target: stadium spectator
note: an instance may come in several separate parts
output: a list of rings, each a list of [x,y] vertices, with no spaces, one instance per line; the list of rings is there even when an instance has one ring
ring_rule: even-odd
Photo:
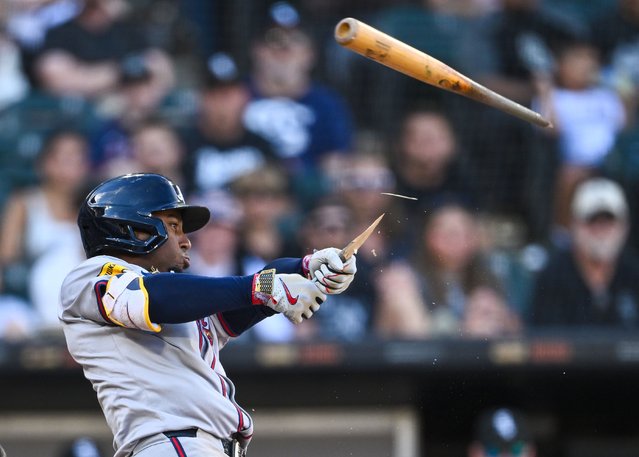
[[[461,71],[483,85],[525,106],[530,106],[532,98],[535,94],[534,75],[551,71],[553,54],[560,45],[587,34],[587,27],[577,19],[556,14],[549,8],[544,8],[540,0],[501,0],[499,10],[483,19],[469,31],[470,37],[464,41]],[[485,209],[521,219],[532,226],[539,217],[535,200],[540,195],[544,195],[551,184],[548,180],[554,173],[554,143],[546,138],[540,138],[540,133],[528,124],[510,115],[478,103],[464,103],[464,108],[455,112],[455,121],[465,129],[460,130],[462,144],[472,150],[473,176],[478,184],[478,194]],[[534,227],[536,231],[543,232],[544,227]]]
[[[284,233],[290,234],[294,231],[291,227],[297,210],[290,192],[290,187],[287,177],[278,167],[266,167],[258,171],[248,174],[237,179],[231,184],[231,191],[238,199],[242,208],[244,216],[241,233],[242,269],[247,272],[258,270],[269,261],[281,254],[285,248],[286,240]]]
[[[615,0],[615,5],[594,19],[591,25],[593,39],[601,54],[607,81],[616,88],[628,106],[628,110],[632,115],[631,123],[636,122],[636,111],[639,99],[639,0]]]
[[[590,178],[577,187],[572,201],[571,246],[566,248],[558,248],[537,278],[533,294],[531,322],[534,326],[591,327],[630,329],[636,330],[639,325],[639,259],[631,252],[623,249],[629,228],[627,200],[620,186],[613,181],[603,178]]]
[[[584,2],[580,0],[542,0],[544,7],[567,16],[577,18],[583,22],[588,22],[605,14],[609,11],[611,4],[610,0],[592,0],[588,2]]]
[[[20,100],[26,95],[29,88],[28,82],[22,72],[20,51],[18,47],[10,37],[3,29],[3,21],[2,14],[0,11],[0,110]]]
[[[169,178],[183,189],[190,189],[183,173],[184,147],[178,134],[167,122],[159,119],[146,119],[131,134],[131,158],[115,158],[106,163],[102,173],[104,178],[114,177],[124,174],[135,172],[144,172],[161,174]]]
[[[511,408],[501,407],[486,410],[480,413],[475,420],[472,440],[468,447],[467,457],[536,457],[537,449],[528,419],[522,412]]]
[[[77,229],[76,220],[80,196],[87,186],[89,175],[88,145],[85,136],[73,131],[60,131],[50,137],[38,158],[38,169],[41,180],[39,186],[15,192],[10,198],[4,214],[0,238],[0,263],[4,279],[4,290],[26,295],[38,313],[43,325],[58,327],[56,297],[50,293],[59,287],[65,275],[81,256],[82,246]],[[34,271],[38,273],[26,274]]]
[[[301,25],[298,12],[283,2],[278,2],[271,10],[271,20],[261,33],[257,36],[252,45],[252,66],[249,83],[251,98],[244,117],[247,128],[263,137],[271,143],[276,153],[295,179],[295,183],[305,184],[310,179],[317,179],[321,182],[326,167],[330,167],[331,160],[351,149],[352,123],[350,111],[344,100],[332,89],[314,80],[312,72],[316,58],[315,44]]]
[[[27,302],[24,298],[11,294],[0,293],[0,341],[19,341],[34,336],[34,331],[37,327],[33,324],[39,321],[39,317],[29,302]]]
[[[56,456],[57,457],[101,457],[107,455],[101,450],[97,439],[90,436],[78,436],[64,446]]]
[[[604,13],[593,19],[592,25],[594,42],[601,51],[605,81],[616,89],[626,104],[628,115],[628,127],[619,136],[615,149],[606,164],[606,174],[620,183],[629,196],[637,193],[639,186],[639,157],[636,153],[639,137],[639,0],[615,0],[614,5],[608,8]],[[631,230],[629,244],[636,250],[639,246],[639,208],[635,199],[629,198]]]
[[[374,303],[376,302],[375,290],[372,286],[376,269],[369,261],[358,255],[357,259],[358,281],[353,283],[344,294],[332,296],[322,306],[321,312],[316,315],[317,319],[308,326],[296,326],[297,339],[315,339],[347,342],[360,341],[372,336],[375,317]],[[328,198],[318,202],[305,214],[297,235],[298,249],[296,255],[304,256],[313,253],[313,249],[320,249],[331,246],[345,247],[358,233],[354,230],[352,209],[339,199]],[[359,251],[370,250],[370,248],[380,236],[373,234],[367,241],[366,246]]]
[[[395,193],[409,198],[398,199],[396,203],[401,209],[400,220],[406,217],[410,218],[429,211],[443,200],[452,198],[461,201],[470,206],[475,206],[477,199],[475,187],[469,174],[465,156],[449,119],[442,111],[436,108],[422,106],[409,111],[404,115],[392,152],[392,167],[396,180]],[[421,236],[416,225],[404,226],[406,244],[401,251],[410,250]]]
[[[428,54],[454,68],[459,68],[461,56],[460,51],[467,31],[483,7],[474,2],[462,1],[421,0],[414,2],[389,3],[378,11],[371,19],[371,25],[409,45]],[[443,106],[452,106],[457,100],[442,90],[407,77],[395,71],[370,71],[371,63],[351,54],[352,63],[349,68],[351,80],[357,81],[350,90],[361,95],[356,101],[358,108],[358,122],[364,122],[374,128],[382,130],[386,134],[391,134],[397,125],[396,120],[416,101],[427,101],[435,102]]]
[[[127,19],[139,27],[141,26],[149,47],[160,49],[169,54],[173,63],[177,88],[195,88],[199,82],[201,62],[205,56],[211,55],[215,49],[223,47],[222,38],[227,32],[219,22],[225,22],[229,19],[224,8],[216,2],[202,2],[198,0],[186,0],[178,2],[171,0],[154,0],[150,1],[128,0],[130,7],[130,13]]]
[[[395,159],[394,170],[397,177],[397,185],[396,189],[399,194],[416,198],[416,200],[403,200],[412,212],[429,209],[442,197],[459,199],[471,205],[474,198],[472,184],[468,176],[459,142],[449,119],[441,110],[430,108],[417,108],[405,113],[393,157]]]
[[[544,133],[557,136],[560,160],[555,189],[555,224],[560,228],[566,229],[571,221],[570,201],[577,183],[592,175],[601,167],[614,145],[618,134],[625,126],[626,116],[622,101],[616,92],[600,83],[601,69],[597,49],[587,41],[573,41],[559,46],[556,52],[554,78],[537,77],[539,96],[538,101],[540,109],[553,124],[554,129],[544,129]]]
[[[384,156],[374,151],[372,147],[363,145],[361,141],[357,151],[347,160],[339,173],[337,173],[333,189],[336,197],[348,206],[352,214],[352,226],[355,235],[360,233],[382,214],[387,215],[380,223],[376,232],[384,232],[384,237],[372,237],[367,241],[365,249],[360,250],[358,257],[358,262],[368,262],[374,265],[381,263],[393,252],[394,243],[403,233],[404,226],[400,223],[403,217],[398,200],[391,196],[382,194],[395,192],[395,177],[388,165]]]
[[[271,260],[282,255],[285,251],[289,240],[294,236],[294,220],[297,215],[297,209],[290,191],[290,184],[286,174],[278,167],[268,166],[257,171],[241,176],[231,183],[231,192],[239,200],[244,217],[240,232],[240,244],[239,248],[240,266],[244,274],[259,270]],[[289,341],[295,338],[294,327],[282,314],[262,322],[248,332],[249,338],[265,341]]]
[[[140,27],[125,20],[129,4],[122,0],[84,0],[80,13],[72,19],[47,31],[43,48],[35,63],[37,81],[42,88],[56,95],[95,98],[112,93],[118,86],[123,63],[132,56],[143,59],[150,70],[153,78],[158,79],[157,90],[163,92],[168,91],[174,84],[173,68],[169,56],[160,49],[150,47]]]
[[[4,207],[10,193],[19,188],[32,185],[37,183],[36,160],[47,138],[58,131],[66,129],[71,125],[73,129],[88,135],[99,124],[100,120],[92,104],[82,99],[62,99],[38,93],[30,92],[26,97],[0,111],[0,208]]]
[[[384,336],[420,338],[439,337],[493,337],[517,334],[520,329],[519,318],[505,300],[502,285],[486,264],[479,249],[479,235],[477,222],[472,213],[456,202],[447,202],[433,209],[423,226],[421,244],[415,247],[412,257],[394,263],[377,277],[375,284],[380,299],[378,307],[377,331]],[[483,318],[490,322],[482,322]]]
[[[228,193],[224,191],[208,191],[189,200],[194,204],[208,207],[211,213],[211,217],[207,225],[192,235],[192,243],[190,271],[195,274],[210,276],[234,276],[244,274],[239,261],[239,237],[240,225],[243,216],[240,203]]]
[[[274,154],[269,143],[261,137],[245,128],[243,117],[250,97],[248,88],[242,79],[234,60],[230,55],[223,53],[216,53],[208,59],[204,85],[201,91],[199,111],[193,128],[183,134],[187,145],[188,173],[196,189],[200,191],[214,190],[228,187],[230,182],[246,174],[254,172],[274,159]]]
[[[158,79],[153,76],[153,71],[144,57],[134,53],[123,60],[120,68],[119,81],[112,94],[104,99],[99,108],[101,122],[92,135],[92,160],[93,166],[99,173],[110,161],[131,159],[133,154],[131,140],[132,133],[149,119],[162,116],[164,105],[173,93],[168,94]]]
[[[33,66],[35,59],[43,45],[47,31],[72,19],[80,12],[81,0],[8,0],[0,4],[0,9],[4,8],[7,35],[19,46],[22,68],[30,84],[36,83]]]
[[[545,8],[540,0],[501,0],[501,7],[494,13],[486,18],[484,23],[474,29],[479,35],[472,38],[479,41],[472,42],[473,51],[463,57],[474,58],[470,61],[464,59],[464,65],[477,79],[488,87],[507,97],[528,106],[535,93],[532,77],[539,72],[548,72],[552,63],[552,55],[564,43],[587,36],[587,26],[577,19],[556,14],[549,8]]]
[[[615,0],[615,4],[614,8],[610,8],[603,14],[595,18],[592,24],[593,34],[593,38],[598,43],[605,64],[609,64],[613,62],[616,57],[618,52],[629,51],[633,48],[636,48],[636,40],[639,33],[639,2],[636,0]]]

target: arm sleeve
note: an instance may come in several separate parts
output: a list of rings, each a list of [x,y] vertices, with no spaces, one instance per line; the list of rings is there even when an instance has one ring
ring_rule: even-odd
[[[274,268],[278,273],[291,274],[295,274],[295,273],[303,275],[304,273],[302,265],[302,258],[280,258],[274,260],[268,264],[263,268],[265,270]]]
[[[274,315],[276,312],[267,306],[259,305],[255,306],[218,312],[217,317],[225,332],[232,337],[239,335],[255,325],[267,317]],[[296,258],[282,258],[273,260],[263,268],[265,270],[275,268],[278,273],[295,273],[303,275],[302,259]]]
[[[198,276],[185,274],[159,273],[145,276],[143,280],[149,299],[149,316],[152,322],[161,323],[179,323],[192,321],[222,312],[244,308],[249,309],[262,307],[252,305],[251,295],[253,276],[243,276],[216,278]]]

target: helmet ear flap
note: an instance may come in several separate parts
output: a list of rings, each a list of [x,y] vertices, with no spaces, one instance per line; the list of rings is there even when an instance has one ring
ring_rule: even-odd
[[[112,250],[137,254],[147,254],[154,250],[164,243],[168,237],[164,223],[159,219],[139,215],[131,216],[125,211],[117,211],[117,214],[86,217],[86,211],[81,211],[78,221],[87,258]],[[141,238],[140,233],[149,234]]]
[[[105,238],[110,246],[117,246],[118,250],[124,251],[136,254],[145,254],[154,250],[165,242],[168,236],[162,220],[151,217],[142,217],[138,215],[138,219],[112,219],[107,216],[102,219],[103,224],[112,227],[108,229],[109,235]],[[141,232],[147,236],[140,236]]]

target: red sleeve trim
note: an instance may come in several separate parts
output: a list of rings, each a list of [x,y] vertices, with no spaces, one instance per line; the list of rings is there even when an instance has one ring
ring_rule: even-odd
[[[260,299],[255,292],[257,280],[258,280],[259,273],[256,273],[253,277],[252,283],[251,296],[251,301],[253,305],[262,305],[264,301]]]
[[[216,316],[222,327],[227,334],[231,337],[237,337],[238,335],[237,333],[233,331],[223,316],[223,313],[217,313]]]
[[[111,325],[115,325],[109,318],[104,306],[102,298],[104,293],[106,290],[107,280],[101,280],[96,282],[94,286],[94,292],[95,292],[98,309],[101,316],[105,322]]]
[[[302,270],[303,276],[304,276],[309,279],[313,279],[310,276],[309,264],[310,264],[311,255],[310,254],[303,257],[302,262]]]

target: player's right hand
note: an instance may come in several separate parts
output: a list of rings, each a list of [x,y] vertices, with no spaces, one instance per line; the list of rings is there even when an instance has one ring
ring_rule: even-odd
[[[314,279],[323,293],[328,294],[339,294],[345,291],[352,282],[357,271],[356,262],[356,256],[352,255],[349,259],[343,261],[340,257],[340,250],[336,248],[325,248],[305,257],[303,261],[307,266],[309,279]]]
[[[318,311],[321,305],[325,301],[326,296],[318,287],[315,282],[308,279],[298,274],[274,274],[272,291],[263,297],[263,304],[286,316],[293,323],[298,324],[311,317],[314,313]]]

